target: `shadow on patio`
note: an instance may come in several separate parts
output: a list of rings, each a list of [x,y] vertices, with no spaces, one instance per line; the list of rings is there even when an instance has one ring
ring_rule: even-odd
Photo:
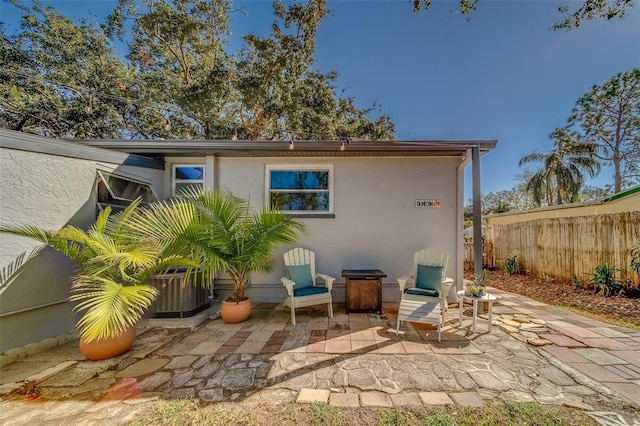
[[[0,392],[3,405],[0,421],[22,419],[55,419],[84,416],[108,418],[116,409],[131,412],[156,399],[197,398],[205,402],[233,401],[283,403],[294,401],[302,389],[321,390],[334,396],[355,396],[356,403],[364,403],[363,394],[394,401],[394,396],[424,400],[436,395],[448,402],[482,404],[483,399],[506,398],[547,403],[568,403],[590,409],[591,400],[609,398],[612,393],[563,370],[548,356],[544,356],[524,339],[497,327],[489,334],[485,322],[479,321],[476,334],[471,332],[470,306],[466,308],[463,326],[459,327],[457,305],[450,305],[439,344],[435,327],[405,322],[397,336],[395,330],[397,305],[384,305],[382,314],[345,314],[344,305],[338,305],[332,320],[320,309],[300,309],[297,314],[298,324],[294,327],[289,320],[289,311],[274,304],[257,304],[249,320],[240,324],[225,324],[221,319],[209,320],[195,330],[158,328],[144,330],[137,338],[131,350],[117,358],[96,362],[84,361],[73,341],[49,351],[18,360],[2,368]],[[40,397],[39,404],[26,403],[16,392],[20,381],[30,377],[37,382]],[[506,295],[505,303],[494,307],[494,314],[509,316],[518,315],[516,303],[524,303],[520,296]],[[538,307],[526,305],[521,310],[532,310]]]
[[[117,358],[95,362],[84,360],[77,349],[77,340],[47,351],[27,357],[3,367],[0,383],[7,392],[11,385],[41,373],[47,376],[38,378],[39,394],[42,400],[72,399],[95,400],[132,397],[135,393],[163,397],[199,397],[205,400],[237,399],[273,385],[299,381],[322,388],[346,387],[352,385],[345,374],[329,372],[322,382],[315,378],[310,381],[303,377],[311,371],[316,372],[330,365],[332,370],[341,370],[340,364],[363,355],[419,356],[441,354],[481,354],[480,350],[471,345],[465,330],[457,328],[457,309],[449,308],[448,321],[443,329],[442,342],[438,344],[436,327],[405,322],[397,335],[395,329],[397,305],[384,305],[384,315],[358,313],[346,315],[343,305],[338,305],[331,320],[322,309],[308,308],[298,310],[296,326],[290,323],[289,311],[276,304],[256,304],[249,320],[239,324],[226,324],[221,319],[209,320],[195,330],[175,329],[142,329],[131,350]],[[384,388],[399,391],[407,385],[398,386],[387,383]],[[375,390],[380,381],[375,378],[368,387]],[[382,375],[397,376],[391,367]],[[419,388],[421,383],[414,383],[413,387]]]

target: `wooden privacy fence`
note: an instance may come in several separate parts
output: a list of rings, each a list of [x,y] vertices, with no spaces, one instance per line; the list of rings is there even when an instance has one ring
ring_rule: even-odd
[[[464,242],[464,269],[469,271],[474,270],[474,246],[473,242]],[[493,246],[491,242],[483,240],[483,267],[490,268],[494,268],[493,251]]]
[[[507,259],[517,255],[517,259],[522,266],[522,270],[539,277],[546,275],[568,281],[574,273],[580,280],[589,279],[595,267],[607,263],[620,269],[617,276],[621,279],[631,279],[638,285],[638,278],[629,270],[631,261],[630,248],[634,245],[640,243],[640,211],[600,215],[539,219],[504,225],[492,225],[489,234],[493,243],[494,255],[498,267]]]

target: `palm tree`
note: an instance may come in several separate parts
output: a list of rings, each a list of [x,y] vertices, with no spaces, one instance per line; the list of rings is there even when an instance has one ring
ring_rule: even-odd
[[[555,204],[560,205],[565,201],[572,202],[577,200],[578,193],[584,182],[584,172],[593,178],[599,173],[601,167],[596,157],[597,148],[596,144],[577,142],[575,133],[570,132],[565,128],[558,128],[551,133],[550,138],[555,140],[555,150],[549,153],[534,152],[521,158],[519,165],[536,162],[543,162],[543,167],[532,175],[526,183],[526,190],[532,194],[535,202],[540,206],[544,199],[548,205],[553,205],[555,195]]]
[[[178,197],[165,202],[155,203],[139,212],[129,223],[130,232],[135,235],[161,239],[166,245],[169,252],[190,253],[191,258],[198,263],[204,279],[211,279],[217,271],[232,276],[234,283],[233,301],[237,302],[245,299],[244,291],[249,275],[255,271],[270,272],[273,268],[272,252],[277,245],[291,243],[297,239],[297,231],[305,232],[306,228],[303,223],[279,209],[264,208],[258,211],[250,210],[249,202],[225,192],[188,188]]]
[[[251,272],[273,270],[271,253],[278,244],[295,242],[297,232],[307,229],[301,222],[279,210],[265,208],[258,212],[250,211],[248,202],[229,194],[193,189],[184,193],[178,198],[141,207],[139,198],[118,214],[112,215],[109,207],[100,213],[95,222],[86,232],[70,224],[57,231],[42,230],[34,226],[4,227],[0,231],[31,238],[46,244],[64,254],[76,263],[80,272],[73,278],[71,300],[79,302],[74,309],[83,312],[77,324],[82,340],[87,343],[117,336],[136,324],[157,296],[158,291],[148,284],[150,276],[155,273],[169,274],[171,269],[186,267],[185,276],[200,277],[205,285],[218,271],[230,274],[235,282],[233,300],[243,300],[246,280]]]
[[[178,252],[169,252],[161,240],[146,237],[140,238],[131,235],[128,224],[130,220],[138,214],[137,209],[140,203],[139,198],[121,212],[112,216],[110,206],[100,212],[94,224],[86,231],[70,225],[56,231],[43,230],[34,226],[2,227],[0,231],[31,238],[48,245],[67,256],[76,263],[78,270],[72,281],[70,300],[79,302],[74,309],[83,313],[77,324],[82,340],[87,343],[117,336],[136,324],[157,296],[157,290],[147,283],[151,274],[166,272],[169,268],[177,266],[198,267],[197,263]]]

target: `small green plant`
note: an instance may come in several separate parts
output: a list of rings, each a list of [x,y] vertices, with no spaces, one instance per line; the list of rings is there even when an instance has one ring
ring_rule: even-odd
[[[518,255],[514,255],[513,257],[506,260],[503,264],[503,269],[506,274],[510,276],[513,275],[520,273],[521,267],[519,263],[516,258],[517,256]]]
[[[482,297],[486,292],[486,286],[485,282],[486,276],[486,270],[483,269],[482,275],[474,275],[474,279],[466,285],[465,289],[465,293],[467,296],[478,297]]]
[[[420,424],[420,420],[412,412],[402,409],[393,409],[381,413],[377,423],[378,426],[412,426]]]
[[[329,426],[338,426],[342,424],[344,413],[340,408],[323,403],[312,403],[309,407],[311,415],[314,420],[314,424],[318,425]]]
[[[572,273],[571,276],[571,283],[575,290],[576,289],[583,288],[584,286],[582,282],[575,273]]]
[[[614,266],[616,265],[610,266],[606,263],[598,266],[594,269],[593,277],[587,283],[594,285],[594,293],[602,292],[605,297],[615,296],[621,293],[624,289],[622,284],[616,279],[615,274],[620,270]]]
[[[630,266],[632,271],[640,278],[640,243],[639,243],[634,246],[630,249],[631,255],[631,262]]]

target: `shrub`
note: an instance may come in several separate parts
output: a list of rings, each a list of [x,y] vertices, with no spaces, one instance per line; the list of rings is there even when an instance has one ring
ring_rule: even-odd
[[[622,284],[616,279],[615,274],[620,270],[614,266],[616,265],[610,266],[606,263],[598,266],[594,269],[593,277],[587,282],[594,285],[594,293],[602,292],[605,297],[615,296],[621,293],[624,289]]]
[[[630,250],[632,258],[631,257],[631,262],[630,266],[632,271],[639,277],[640,277],[640,243],[639,243],[634,246]]]
[[[585,286],[582,280],[581,281],[575,273],[572,273],[571,276],[571,282],[574,288],[575,289],[584,288]]]
[[[519,263],[516,258],[517,255],[515,255],[511,258],[506,260],[503,264],[503,268],[504,272],[508,275],[514,275],[520,273],[521,267]]]

